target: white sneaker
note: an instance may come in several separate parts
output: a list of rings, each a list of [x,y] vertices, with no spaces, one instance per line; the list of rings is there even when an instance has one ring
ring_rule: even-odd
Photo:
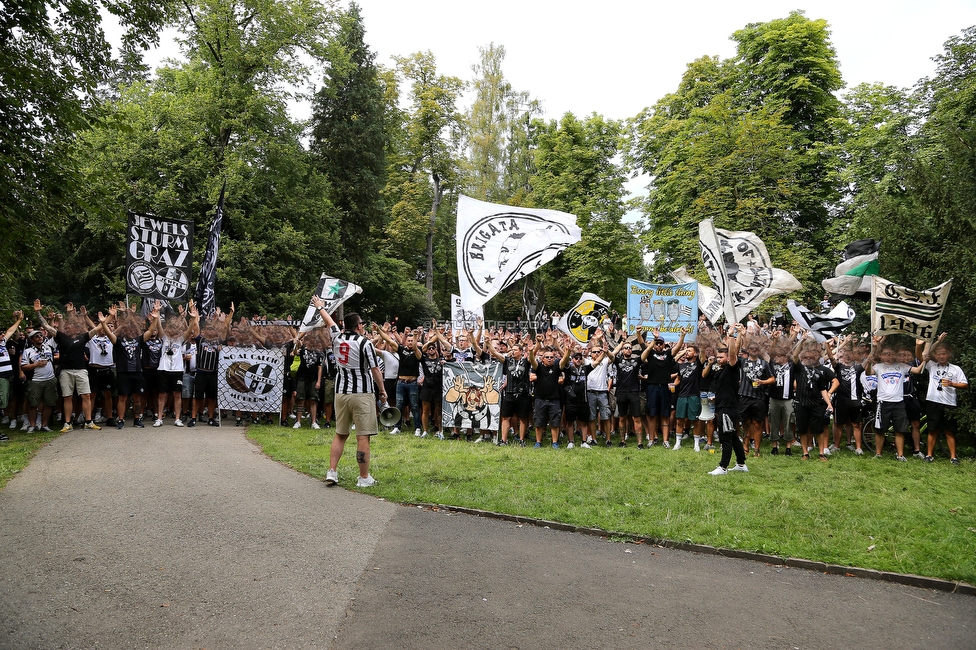
[[[376,481],[370,474],[366,478],[360,477],[357,480],[357,487],[363,488],[375,486]]]
[[[427,432],[421,432],[423,431],[419,428],[415,428],[415,434],[413,434],[417,437],[425,437],[426,433]]]
[[[21,431],[25,431],[25,432],[31,427],[28,421],[25,416],[22,421],[22,425],[20,429]]]
[[[94,423],[99,424],[105,423],[108,420],[102,414],[98,414],[93,420]]]
[[[325,483],[330,486],[335,486],[338,482],[337,470],[329,469],[326,474]]]
[[[318,430],[321,428],[317,421],[312,421],[311,428],[314,430]]]
[[[572,449],[574,448],[574,444],[573,442],[569,442],[566,448],[568,449]]]
[[[292,428],[295,429],[300,429],[301,427],[301,421],[297,419]]]
[[[292,412],[288,414],[289,419],[295,420],[296,418],[296,414],[293,412]]]
[[[9,428],[12,429],[16,429],[17,427],[17,419],[16,417],[10,420]]]
[[[826,456],[830,456],[832,452],[831,448],[827,448],[822,451],[822,454]]]
[[[4,425],[8,424],[10,420],[9,416],[5,415],[4,415],[2,420],[0,420],[0,425]]]
[[[391,435],[398,435],[402,432],[400,428],[395,426],[390,432]]]
[[[731,467],[727,470],[730,471],[747,472],[749,471],[746,465],[744,464],[737,464]]]
[[[662,446],[666,449],[670,449],[671,447],[670,443],[669,441],[665,441]]]
[[[828,448],[828,451],[831,453],[839,450],[839,449],[835,444],[831,443]]]
[[[582,442],[584,443],[581,443],[580,447],[585,449],[589,449],[591,448],[589,444],[586,442]]]
[[[156,419],[153,424],[153,427],[161,427],[163,424],[163,420],[161,419]]]
[[[33,433],[36,431],[36,427],[35,426],[31,426],[27,428],[27,433]]]
[[[713,470],[707,473],[710,475],[714,475],[715,476],[720,475],[724,475],[728,473],[728,470],[719,466]]]
[[[174,422],[175,426],[180,427],[184,427],[184,424],[182,420],[178,418]]]
[[[681,448],[680,438],[679,441],[676,442],[672,449],[673,450],[677,450]]]
[[[913,457],[920,459],[925,459],[926,457],[924,453],[920,450],[918,451],[913,453]]]
[[[435,437],[439,440],[443,440],[446,438],[445,437],[442,431],[438,431]],[[424,431],[421,437],[426,437],[427,433],[425,432]]]
[[[855,455],[864,455],[864,453],[863,449],[855,449],[854,451]]]

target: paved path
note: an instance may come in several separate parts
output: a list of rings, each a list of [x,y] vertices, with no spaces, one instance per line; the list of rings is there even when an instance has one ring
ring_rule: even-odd
[[[608,542],[598,538],[470,516],[394,505],[373,497],[323,485],[264,457],[236,428],[167,428],[69,433],[52,442],[0,494],[0,648],[522,648],[942,648],[976,648],[976,598],[660,548]],[[354,468],[340,466],[340,475],[348,483]]]

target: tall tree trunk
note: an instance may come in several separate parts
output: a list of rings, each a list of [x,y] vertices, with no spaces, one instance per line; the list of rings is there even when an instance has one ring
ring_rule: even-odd
[[[432,175],[434,187],[432,205],[427,236],[426,241],[427,245],[426,258],[427,263],[426,270],[426,284],[428,301],[433,304],[433,242],[436,214],[442,199],[442,189],[440,183],[439,175],[435,171]]]

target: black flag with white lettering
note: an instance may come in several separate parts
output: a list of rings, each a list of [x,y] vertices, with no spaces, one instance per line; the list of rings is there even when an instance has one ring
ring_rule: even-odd
[[[226,184],[226,180],[222,187],[214,218],[210,228],[207,246],[197,282],[194,299],[197,304],[198,311],[202,319],[207,318],[213,314],[216,309],[215,291],[216,273],[216,265],[222,225]]]
[[[193,223],[185,220],[161,218],[153,215],[129,211],[126,241],[126,277],[127,291],[147,299],[157,299],[184,302],[189,295],[193,244]]]

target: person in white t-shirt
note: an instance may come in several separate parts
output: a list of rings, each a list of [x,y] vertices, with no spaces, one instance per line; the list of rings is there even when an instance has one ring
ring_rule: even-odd
[[[909,433],[910,429],[904,402],[904,381],[912,369],[910,365],[896,362],[896,347],[884,342],[886,337],[873,336],[871,352],[864,367],[865,374],[877,376],[877,408],[874,422],[876,439],[876,457],[880,459],[885,438],[884,433],[889,427],[893,427],[895,432],[896,460],[903,462],[907,460],[904,455],[905,436]]]
[[[928,462],[934,462],[934,451],[940,432],[945,434],[950,456],[950,463],[959,464],[956,452],[955,434],[957,426],[955,415],[957,391],[968,388],[968,380],[960,367],[951,363],[952,351],[944,342],[945,334],[943,333],[929,351],[923,354],[921,368],[928,373],[929,379],[926,400],[927,426],[928,426],[927,445],[928,455],[924,458]]]

